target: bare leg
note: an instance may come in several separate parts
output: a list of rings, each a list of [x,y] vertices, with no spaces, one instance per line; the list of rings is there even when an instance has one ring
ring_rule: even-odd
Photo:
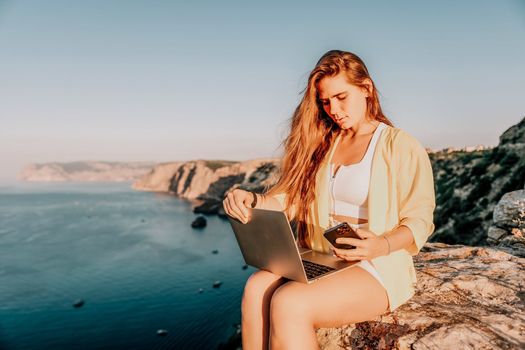
[[[277,275],[263,270],[260,270],[253,273],[248,279],[245,286],[242,301],[242,346],[243,350],[264,350],[268,349],[269,326],[269,314],[271,298],[275,290],[287,280]]]
[[[388,311],[388,298],[385,289],[372,275],[362,268],[356,266],[320,280],[312,284],[307,284],[291,281],[279,287],[274,293],[271,301],[270,316],[270,348],[274,350],[285,349],[289,350],[298,349],[319,349],[315,332],[315,328],[328,327],[337,327],[347,324],[361,322],[372,319]]]

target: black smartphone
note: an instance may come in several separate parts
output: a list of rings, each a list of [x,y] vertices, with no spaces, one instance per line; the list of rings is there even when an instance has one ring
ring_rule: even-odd
[[[347,244],[336,243],[336,239],[340,237],[346,237],[351,238],[362,239],[356,232],[346,221],[342,223],[328,229],[324,233],[324,237],[335,247],[339,249],[355,249],[355,246]]]

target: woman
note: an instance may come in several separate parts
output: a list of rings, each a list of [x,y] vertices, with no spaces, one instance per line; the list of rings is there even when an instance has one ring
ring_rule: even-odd
[[[285,142],[285,151],[279,180],[264,196],[237,189],[228,193],[223,203],[226,213],[246,223],[250,217],[249,207],[284,211],[297,224],[298,244],[316,251],[333,254],[342,259],[360,262],[353,267],[324,278],[312,284],[297,283],[263,270],[254,272],[246,282],[242,302],[242,343],[245,350],[267,348],[269,344],[272,349],[318,349],[315,329],[365,321],[395,309],[413,296],[416,278],[412,257],[418,253],[434,229],[433,218],[435,199],[432,169],[427,153],[417,140],[402,130],[394,127],[381,111],[377,90],[362,60],[350,52],[332,50],[323,55],[311,73],[302,99],[291,120],[291,131]],[[337,242],[351,244],[356,249],[336,249],[322,235],[326,229],[342,221],[348,222],[363,239],[339,238]]]

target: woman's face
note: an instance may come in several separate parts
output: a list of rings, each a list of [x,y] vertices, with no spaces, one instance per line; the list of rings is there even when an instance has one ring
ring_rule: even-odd
[[[343,72],[341,72],[337,75],[332,77],[326,77],[320,80],[317,85],[318,97],[324,110],[331,119],[342,129],[348,129],[360,124],[366,120],[367,106],[366,98],[369,93],[364,89],[348,83]],[[364,82],[371,88],[371,84],[368,81]]]

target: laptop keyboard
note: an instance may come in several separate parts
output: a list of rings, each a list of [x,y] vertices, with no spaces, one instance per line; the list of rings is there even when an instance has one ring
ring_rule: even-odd
[[[306,274],[308,279],[311,279],[324,274],[335,269],[331,267],[311,262],[310,261],[302,260]]]

